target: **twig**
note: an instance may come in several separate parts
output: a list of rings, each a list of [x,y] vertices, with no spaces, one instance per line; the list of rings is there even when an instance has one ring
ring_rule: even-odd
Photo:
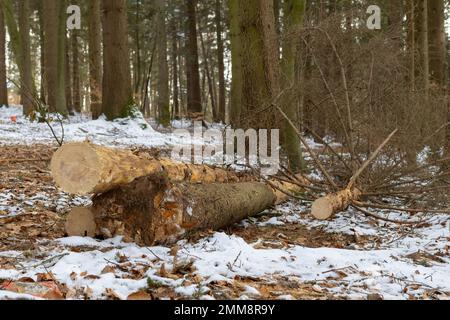
[[[395,130],[394,130],[376,150],[362,166],[358,170],[353,176],[350,180],[350,181],[347,188],[351,189],[355,185],[356,181],[360,176],[366,169],[370,164],[378,155],[385,146],[392,138],[397,132],[399,130],[397,129]]]
[[[147,248],[146,248],[148,251],[160,261],[163,261],[163,259],[161,258],[152,251],[151,249]]]
[[[402,221],[386,218],[383,217],[370,212],[364,209],[359,207],[354,203],[352,203],[352,206],[357,210],[361,212],[365,215],[373,218],[387,222],[396,224],[409,225],[416,225],[422,223],[423,221],[412,222],[410,221]]]
[[[425,209],[414,209],[400,208],[393,206],[382,205],[367,203],[356,201],[354,201],[354,204],[360,207],[369,208],[373,208],[386,210],[390,210],[406,212],[411,213],[426,213],[445,214],[450,214],[450,210],[445,210]]]

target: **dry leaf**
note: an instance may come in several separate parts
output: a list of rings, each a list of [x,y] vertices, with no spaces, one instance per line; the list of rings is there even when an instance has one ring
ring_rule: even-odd
[[[110,299],[117,300],[122,300],[120,296],[112,289],[107,288],[106,291],[106,297]]]
[[[102,270],[101,274],[114,273],[115,273],[115,267],[111,266],[107,265],[109,266],[107,266]]]
[[[130,294],[127,298],[127,300],[152,300],[152,299],[151,295],[146,292],[142,291],[141,291]]]

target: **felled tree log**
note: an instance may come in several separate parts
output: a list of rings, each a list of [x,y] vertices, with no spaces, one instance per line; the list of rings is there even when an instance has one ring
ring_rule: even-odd
[[[324,197],[317,199],[313,204],[311,210],[312,215],[316,218],[322,220],[326,220],[332,217],[336,214],[345,210],[349,207],[352,202],[358,200],[361,195],[361,191],[356,188],[348,188],[344,190],[336,193],[330,194]]]
[[[287,199],[287,195],[262,182],[219,183],[203,184],[180,183],[172,184],[163,175],[154,175],[139,178],[131,183],[97,196],[93,198],[93,206],[89,208],[76,208],[69,215],[66,225],[66,230],[69,236],[79,236],[92,235],[91,226],[95,225],[95,235],[101,237],[108,238],[116,236],[123,236],[124,240],[144,245],[164,244],[173,243],[195,231],[202,230],[216,230],[229,226],[246,218],[257,214]],[[275,182],[271,185],[291,193],[297,193],[301,191],[300,187],[287,183]]]
[[[54,181],[62,190],[68,193],[84,195],[89,194],[100,194],[129,183],[140,177],[157,174],[166,174],[170,182],[179,182],[184,181],[192,183],[235,182],[251,179],[248,175],[243,177],[234,172],[202,165],[196,165],[186,164],[168,159],[155,159],[139,157],[128,150],[114,149],[85,142],[66,144],[56,151],[52,158],[51,165],[51,170]]]

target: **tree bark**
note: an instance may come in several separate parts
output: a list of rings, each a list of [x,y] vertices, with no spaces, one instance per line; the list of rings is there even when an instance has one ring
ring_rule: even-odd
[[[429,92],[430,82],[429,74],[430,76],[429,67],[429,48],[428,25],[428,0],[416,0],[416,6],[417,10],[416,19],[416,27],[417,29],[416,34],[418,46],[419,55],[419,59],[421,81],[421,89],[427,96]]]
[[[89,3],[88,29],[89,57],[89,77],[91,109],[93,120],[98,119],[102,112],[102,107],[101,103],[102,95],[102,59],[101,52],[102,40],[101,17],[101,0],[90,0]]]
[[[275,21],[273,9],[273,2],[264,0],[250,0],[248,1],[239,1],[239,9],[241,13],[240,26],[240,38],[242,58],[242,85],[241,114],[245,115],[246,121],[240,125],[246,128],[270,128],[277,124],[279,116],[271,110],[264,112],[264,116],[254,117],[254,111],[271,104],[280,91],[280,72],[278,40],[275,25]]]
[[[166,127],[170,127],[170,106],[168,65],[167,56],[167,32],[165,15],[166,17],[166,0],[157,0],[158,14],[158,26],[159,30],[157,39],[158,39],[157,51],[158,53],[158,95],[159,123]]]
[[[232,69],[231,100],[230,98],[230,121],[233,126],[238,127],[240,124],[240,117],[242,110],[242,93],[243,83],[242,66],[241,29],[240,29],[242,17],[239,4],[241,0],[228,0],[228,5],[230,17],[230,31],[231,47]]]
[[[177,30],[175,21],[172,21],[172,31],[171,29],[172,37],[172,58],[171,56],[172,64],[172,80],[173,86],[172,84],[173,96],[173,112],[174,118],[181,117],[182,112],[181,111],[179,97],[179,62],[178,41]]]
[[[81,236],[94,234],[106,238],[118,236],[123,236],[125,241],[134,242],[141,245],[170,244],[197,231],[218,230],[268,209],[278,203],[285,201],[287,197],[278,194],[267,184],[258,182],[198,184],[181,183],[172,185],[162,175],[154,175],[140,178],[127,185],[93,198],[93,208],[76,209],[70,214],[66,226],[66,230],[69,236]],[[285,183],[276,186],[290,192],[300,192],[299,187]]]
[[[72,82],[73,80],[72,76],[71,59],[71,44],[70,39],[66,38],[65,45],[65,59],[66,57],[65,64],[65,94],[67,107],[69,115],[74,115],[73,90]]]
[[[3,11],[0,5],[0,106],[8,106],[7,80],[6,57],[6,32]]]
[[[411,89],[414,92],[416,88],[416,38],[416,16],[417,10],[415,5],[415,1],[410,0],[406,0],[405,4],[407,5],[407,46],[408,60],[409,78]]]
[[[186,62],[187,84],[187,95],[188,99],[187,104],[188,112],[193,113],[202,113],[203,109],[202,107],[200,81],[198,55],[197,24],[196,12],[197,0],[186,0],[187,16],[187,22],[186,29],[187,39]]]
[[[444,86],[446,75],[445,76],[446,65],[446,58],[447,54],[446,47],[445,20],[445,8],[443,0],[433,0],[428,2],[428,20],[429,42],[429,55],[430,77],[432,81],[440,87]]]
[[[132,98],[131,75],[129,59],[128,29],[126,0],[103,0],[103,72],[102,109],[109,121],[121,117],[125,117],[129,115],[129,109],[133,102]]]
[[[30,39],[30,0],[24,0],[19,2],[19,29],[21,40],[22,49],[20,53],[20,58],[22,62],[23,67],[23,71],[21,87],[21,100],[23,107],[23,114],[27,116],[33,112],[34,108],[33,98],[35,94],[35,88],[33,80],[31,58],[31,53],[30,48],[31,44]]]
[[[66,21],[61,21],[65,10],[64,1],[43,0],[43,10],[44,32],[45,69],[44,69],[46,84],[47,103],[49,107],[49,112],[57,112],[66,115],[67,111],[65,91],[65,41],[66,43],[65,29]]]
[[[216,22],[217,44],[217,50],[218,68],[219,86],[218,109],[218,117],[214,120],[219,121],[226,123],[226,99],[225,76],[224,53],[224,46],[222,32],[223,34],[222,19],[222,9],[221,0],[216,0],[216,9],[215,7],[216,15]]]
[[[78,35],[78,30],[72,30],[71,38],[72,54],[72,90],[73,106],[76,112],[81,113],[82,109],[81,100],[81,91],[80,68],[79,46]]]
[[[38,2],[38,10],[39,30],[39,34],[40,40],[39,38],[40,50],[40,90],[39,95],[40,101],[46,104],[46,91],[45,87],[46,85],[45,74],[44,69],[45,71],[45,55],[44,32],[44,25],[43,10],[43,6],[42,2]]]
[[[210,57],[209,50],[206,49],[204,38],[202,32],[200,31],[199,33],[200,41],[202,49],[204,67],[204,72],[205,76],[204,80],[206,79],[208,87],[208,91],[210,98],[213,117],[215,121],[219,121],[218,111],[214,92],[214,83],[212,78],[212,74],[213,72],[210,67],[209,60],[210,62]],[[208,99],[204,99],[205,102]]]
[[[298,84],[298,79],[296,76],[296,62],[298,59],[298,50],[299,46],[298,39],[299,35],[296,34],[302,25],[305,11],[306,0],[285,0],[284,7],[284,23],[286,32],[283,45],[282,71],[283,75],[283,87],[286,92],[284,95],[283,104],[286,115],[296,124],[298,124],[298,99],[292,99],[297,96]],[[294,129],[285,121],[283,128],[283,144],[288,157],[290,167],[293,172],[297,172],[304,168],[304,161],[301,152],[301,147],[299,138]]]

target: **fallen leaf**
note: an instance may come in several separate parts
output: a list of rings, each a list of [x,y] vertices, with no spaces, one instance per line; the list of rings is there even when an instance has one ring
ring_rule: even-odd
[[[151,295],[143,291],[139,291],[131,294],[127,297],[127,300],[152,300],[152,299]]]
[[[120,296],[112,289],[107,288],[106,291],[106,297],[110,299],[117,300],[122,300]]]
[[[107,266],[102,270],[101,274],[114,273],[115,273],[115,267],[111,266],[107,265],[109,266]]]

